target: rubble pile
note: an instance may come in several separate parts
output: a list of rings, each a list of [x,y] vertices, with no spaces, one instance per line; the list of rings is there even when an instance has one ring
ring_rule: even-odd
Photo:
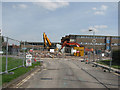
[[[47,51],[40,51],[42,52],[34,53],[34,56],[42,58],[62,58],[63,56],[63,54],[59,52],[54,52],[54,53]]]

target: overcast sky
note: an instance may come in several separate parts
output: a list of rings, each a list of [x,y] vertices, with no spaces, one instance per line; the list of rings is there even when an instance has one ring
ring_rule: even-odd
[[[20,2],[3,2],[2,5],[2,29],[3,35],[8,36],[15,39],[19,40],[36,41],[43,41],[43,32],[45,32],[50,40],[52,41],[50,42],[56,42],[60,41],[63,36],[71,34],[80,35],[92,35],[92,32],[88,32],[88,29],[91,28],[95,30],[96,35],[118,35],[118,3],[116,2],[69,2],[44,2]],[[0,5],[1,7],[1,3]]]

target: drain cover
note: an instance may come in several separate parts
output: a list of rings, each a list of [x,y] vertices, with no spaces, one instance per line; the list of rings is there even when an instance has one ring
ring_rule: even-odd
[[[52,80],[52,78],[41,78],[41,80]]]

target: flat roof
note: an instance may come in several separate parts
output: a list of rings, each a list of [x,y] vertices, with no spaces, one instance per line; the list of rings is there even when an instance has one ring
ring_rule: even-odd
[[[100,35],[96,35],[94,36],[100,37],[120,37],[120,36],[108,36]],[[75,35],[71,34],[68,36],[92,36],[94,35]],[[67,36],[69,35],[65,35]]]
[[[30,42],[26,41],[25,43],[45,43],[43,42]],[[57,43],[61,43],[59,42],[50,42],[54,44],[55,43],[56,44]],[[24,43],[23,41],[22,43]]]

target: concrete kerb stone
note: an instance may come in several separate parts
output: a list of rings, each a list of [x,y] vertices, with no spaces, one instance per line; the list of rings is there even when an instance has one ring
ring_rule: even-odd
[[[113,68],[108,66],[96,63],[97,62],[92,62],[93,66],[94,67],[98,67],[96,66],[101,67],[102,67],[102,68],[105,73],[107,69],[110,73],[110,71],[120,74],[120,70],[118,69]]]

